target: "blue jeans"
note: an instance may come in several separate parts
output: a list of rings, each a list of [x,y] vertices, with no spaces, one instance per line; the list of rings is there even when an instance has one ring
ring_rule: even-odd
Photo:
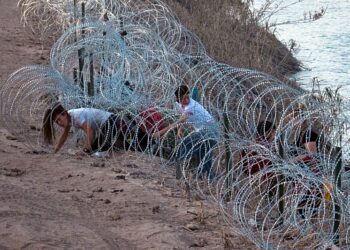
[[[213,157],[212,153],[212,149],[217,145],[217,141],[209,136],[205,131],[197,131],[199,132],[194,132],[184,138],[180,143],[176,159],[178,164],[180,164],[186,159],[190,159],[195,156],[202,164],[202,168],[197,169],[197,173],[202,174],[206,173],[211,180],[214,176],[211,170],[212,166]]]

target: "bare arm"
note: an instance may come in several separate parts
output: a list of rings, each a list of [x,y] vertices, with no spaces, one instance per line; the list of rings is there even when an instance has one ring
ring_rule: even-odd
[[[289,160],[291,161],[288,162],[293,163],[295,163],[301,161],[303,161],[306,156],[307,158],[308,154],[302,154],[304,155],[299,155]]]
[[[177,133],[177,138],[179,138],[183,137],[183,133],[184,135],[183,131],[183,129],[184,131],[183,126],[179,126]],[[182,114],[179,119],[179,122],[182,123],[186,121],[187,120],[187,116],[186,114]]]
[[[86,138],[84,144],[84,148],[89,149],[87,150],[92,150],[92,145],[94,138],[94,131],[91,127],[87,122],[86,122],[81,125],[81,129],[83,129],[86,135]]]
[[[312,154],[316,154],[317,153],[317,149],[316,142],[307,142],[303,144],[303,146],[306,150],[308,152]],[[293,158],[290,162],[294,163],[295,162],[302,161],[305,157],[309,155],[310,154],[302,154],[304,155],[299,155]]]
[[[317,153],[317,146],[316,142],[312,141],[308,142],[307,142],[303,145],[308,152],[313,153]]]
[[[65,127],[63,132],[60,137],[57,144],[56,145],[54,151],[54,153],[57,153],[61,148],[64,144],[67,139],[70,129],[70,126],[66,127]]]
[[[183,126],[179,126],[177,133],[177,138],[182,138],[184,133],[183,131],[183,129],[184,131]]]
[[[162,137],[165,133],[172,129],[176,128],[180,122],[181,123],[184,122],[187,118],[187,116],[186,115],[182,115],[179,120],[178,122],[173,123],[162,129],[153,133],[152,134],[153,137],[158,139]],[[178,131],[181,130],[182,132],[182,127],[180,126]]]
[[[152,137],[159,139],[160,138],[167,132],[172,129],[173,129],[177,126],[176,123],[172,123],[174,124],[171,124],[160,130],[153,133],[152,132]]]
[[[187,119],[188,118],[186,114],[182,114],[180,117],[178,122],[181,123],[185,122]]]

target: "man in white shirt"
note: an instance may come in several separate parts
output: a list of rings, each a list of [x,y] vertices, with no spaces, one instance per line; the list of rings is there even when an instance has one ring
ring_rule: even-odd
[[[182,129],[179,129],[178,136],[182,137],[177,154],[178,165],[184,160],[196,155],[200,161],[200,166],[197,170],[197,173],[202,174],[207,174],[210,180],[215,175],[211,169],[212,165],[212,158],[213,150],[216,146],[219,135],[219,126],[217,122],[201,104],[190,98],[190,90],[186,85],[182,85],[175,91],[176,101],[178,106],[183,116],[182,120],[186,119],[187,124],[194,126],[194,131],[184,137],[183,136]]]

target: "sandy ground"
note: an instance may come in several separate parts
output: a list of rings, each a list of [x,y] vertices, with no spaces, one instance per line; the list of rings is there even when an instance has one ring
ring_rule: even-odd
[[[133,152],[119,152],[114,160],[75,156],[69,153],[69,146],[65,147],[60,154],[48,154],[30,150],[19,140],[9,134],[4,128],[0,128],[0,249],[178,249],[188,249],[192,248],[211,249],[256,249],[253,245],[239,236],[232,235],[220,216],[217,205],[194,197],[189,201],[180,182],[175,181],[173,168],[161,170],[159,159],[152,159]],[[12,72],[24,65],[47,63],[48,50],[43,50],[39,43],[29,38],[20,24],[15,0],[0,0],[0,85],[4,82]]]

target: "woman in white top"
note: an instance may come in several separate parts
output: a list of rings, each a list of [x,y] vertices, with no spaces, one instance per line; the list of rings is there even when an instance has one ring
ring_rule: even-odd
[[[105,151],[113,148],[117,142],[124,142],[124,138],[119,131],[125,129],[126,125],[123,121],[119,119],[113,114],[109,112],[92,108],[82,108],[66,110],[61,104],[57,103],[50,109],[46,110],[43,122],[43,129],[44,141],[52,145],[55,135],[54,122],[65,130],[60,136],[55,146],[54,153],[58,152],[64,144],[68,137],[69,132],[72,126],[74,131],[81,129],[86,133],[83,151],[86,153],[91,153],[95,151]]]

